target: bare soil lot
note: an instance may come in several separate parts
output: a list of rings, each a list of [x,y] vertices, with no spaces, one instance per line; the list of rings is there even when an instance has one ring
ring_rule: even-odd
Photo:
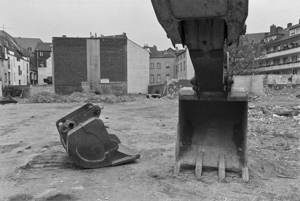
[[[96,169],[80,169],[72,164],[59,140],[59,136],[54,123],[60,118],[84,104],[85,103],[15,104],[0,106],[0,200],[18,201],[35,200],[39,201],[50,200],[92,200],[96,201],[105,200],[213,200],[231,201],[296,200],[300,200],[299,149],[299,136],[300,120],[296,115],[300,102],[296,100],[285,102],[256,102],[250,103],[248,127],[249,131],[248,136],[250,182],[244,183],[239,172],[226,172],[226,180],[220,181],[215,170],[205,170],[201,179],[196,180],[193,170],[189,169],[183,170],[177,177],[173,176],[174,152],[178,114],[178,106],[176,101],[163,99],[159,100],[143,100],[113,104],[98,104],[104,106],[101,117],[109,128],[109,132],[117,135],[124,144],[139,152],[142,156],[136,162],[120,166]],[[285,110],[294,111],[293,115],[287,116],[276,115]]]

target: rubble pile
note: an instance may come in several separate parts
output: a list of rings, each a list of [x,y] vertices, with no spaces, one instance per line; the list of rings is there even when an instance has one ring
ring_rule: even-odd
[[[137,101],[145,99],[145,95],[125,95],[103,94],[99,95],[92,93],[85,93],[75,92],[69,95],[60,95],[48,92],[41,92],[27,99],[25,98],[16,98],[16,100],[20,103],[82,103],[86,102],[97,103],[103,102],[107,103],[111,103],[130,102]]]
[[[298,101],[300,98],[300,87],[294,87],[296,88],[290,87],[285,87],[285,88],[278,90],[274,88],[269,88],[265,89],[265,92],[266,93],[257,95],[258,94],[249,94],[249,101],[252,102],[282,102],[289,101],[287,102],[294,101]]]
[[[31,103],[63,103],[68,102],[67,98],[66,98],[63,96],[58,95],[53,93],[47,92],[42,92],[35,95],[34,95],[28,99],[28,102]]]

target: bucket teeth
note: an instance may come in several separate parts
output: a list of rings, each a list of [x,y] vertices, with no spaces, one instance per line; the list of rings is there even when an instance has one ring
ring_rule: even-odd
[[[204,156],[203,152],[199,152],[201,153],[198,153],[196,160],[195,174],[197,179],[201,179],[200,178],[202,174],[203,158],[203,154]]]
[[[220,180],[225,179],[225,155],[223,154],[221,154],[219,158],[219,171],[218,169],[219,178],[222,179]]]
[[[249,174],[248,167],[243,167],[242,170],[242,177],[243,181],[248,182],[249,180]]]
[[[181,166],[181,162],[179,161],[177,161],[174,166],[174,176],[178,176],[178,175],[180,171]]]

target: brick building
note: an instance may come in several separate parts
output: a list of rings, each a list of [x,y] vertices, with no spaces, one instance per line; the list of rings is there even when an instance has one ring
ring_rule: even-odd
[[[288,23],[286,28],[284,29],[281,27],[277,27],[273,24],[270,28],[270,32],[265,35],[264,40],[264,49],[266,54],[264,58],[260,61],[261,71],[265,73],[280,74],[300,74],[300,19],[298,24],[292,25],[292,23]]]
[[[55,92],[61,94],[69,94],[76,91],[98,91],[101,93],[116,93],[120,94],[137,93],[147,93],[147,88],[149,81],[149,52],[127,38],[125,33],[121,35],[84,38],[56,37],[53,38],[53,79],[55,87]]]

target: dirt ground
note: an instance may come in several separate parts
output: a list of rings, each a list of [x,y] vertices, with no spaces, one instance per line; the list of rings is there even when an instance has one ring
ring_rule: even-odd
[[[240,172],[227,172],[225,180],[220,181],[215,170],[204,170],[202,178],[197,180],[192,169],[182,170],[179,176],[173,176],[174,154],[178,114],[178,102],[173,100],[163,99],[159,100],[143,100],[113,104],[98,104],[104,107],[101,117],[109,128],[109,132],[117,135],[125,145],[141,153],[141,158],[134,163],[113,167],[94,169],[80,169],[72,164],[59,140],[59,136],[54,123],[60,118],[84,104],[84,103],[13,104],[0,106],[0,200],[19,201],[38,200],[36,201],[53,200],[61,201],[70,200],[92,200],[96,201],[107,200],[215,200],[229,201],[300,200],[300,184],[299,139],[300,117],[296,115],[300,101],[296,100],[285,102],[273,102],[259,101],[249,103],[248,128],[249,165],[250,181],[246,183],[242,181]],[[286,116],[278,115],[283,110],[294,110],[293,115]]]

